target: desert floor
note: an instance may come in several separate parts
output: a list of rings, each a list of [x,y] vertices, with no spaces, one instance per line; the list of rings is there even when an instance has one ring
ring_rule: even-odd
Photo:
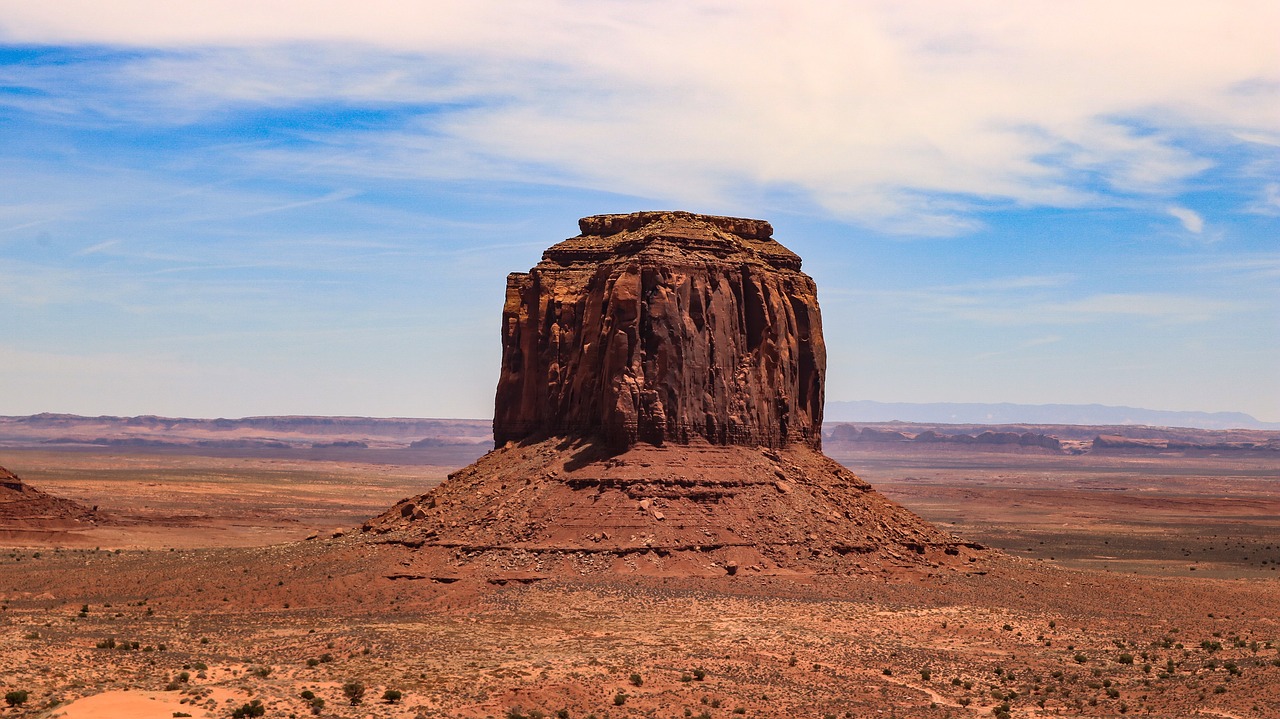
[[[1007,705],[1011,716],[1280,717],[1280,471],[1274,459],[1173,456],[1060,456],[974,452],[909,454],[833,445],[826,450],[898,501],[960,536],[1000,548],[967,568],[892,567],[849,577],[727,577],[711,580],[617,577],[495,586],[476,579],[443,584],[389,578],[412,549],[373,545],[355,529],[361,521],[445,478],[449,466],[371,462],[6,450],[0,462],[40,489],[102,508],[115,521],[90,528],[10,528],[1,538],[0,611],[0,686],[30,696],[4,716],[125,717],[228,716],[255,699],[269,716],[614,717],[990,717]],[[342,689],[352,681],[365,687],[360,704],[352,704]],[[388,689],[402,692],[396,702],[382,700]]]

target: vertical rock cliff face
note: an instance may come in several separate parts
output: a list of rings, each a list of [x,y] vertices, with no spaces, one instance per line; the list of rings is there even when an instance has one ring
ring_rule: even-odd
[[[763,221],[672,212],[590,216],[579,221],[581,234],[549,248],[531,272],[510,274],[503,316],[503,363],[497,390],[494,426],[496,444],[538,436],[597,436],[619,450],[640,442],[685,444],[700,436],[712,444],[781,447],[798,443],[820,448],[825,357],[815,283],[800,270],[800,258],[772,239],[772,226]]]

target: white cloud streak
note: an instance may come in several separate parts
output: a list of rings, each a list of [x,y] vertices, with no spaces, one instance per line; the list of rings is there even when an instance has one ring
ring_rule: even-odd
[[[1280,109],[1280,69],[1273,32],[1280,24],[1280,7],[1273,2],[1211,3],[939,3],[597,2],[580,1],[437,3],[392,2],[162,2],[119,0],[108,5],[80,0],[43,4],[0,0],[0,38],[13,42],[104,43],[167,49],[114,69],[117,96],[89,98],[104,115],[123,114],[137,121],[184,123],[239,107],[314,102],[432,106],[396,129],[331,132],[306,148],[272,149],[256,157],[341,174],[549,182],[724,209],[764,191],[797,194],[831,213],[879,228],[916,234],[956,234],[981,225],[975,213],[990,203],[1063,207],[1113,203],[1113,194],[1167,197],[1214,163],[1184,141],[1189,132],[1239,138],[1275,137]],[[38,84],[52,82],[44,69],[15,80]]]
[[[1177,219],[1188,232],[1195,234],[1201,234],[1204,229],[1204,220],[1199,214],[1188,208],[1174,205],[1166,208],[1167,213]]]

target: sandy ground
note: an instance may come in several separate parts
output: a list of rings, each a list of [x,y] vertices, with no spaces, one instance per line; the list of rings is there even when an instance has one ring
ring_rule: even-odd
[[[50,719],[168,719],[176,716],[213,717],[218,715],[205,708],[192,706],[186,698],[170,692],[115,690],[83,697],[53,710],[50,714]]]
[[[991,458],[839,457],[917,511],[961,534],[1005,544],[965,572],[902,571],[835,577],[733,577],[702,581],[625,576],[498,586],[470,580],[449,584],[393,578],[414,550],[373,544],[356,531],[333,537],[332,526],[351,526],[443,477],[447,469],[356,463],[9,452],[0,462],[44,489],[104,508],[122,518],[116,525],[22,538],[0,554],[0,686],[29,691],[29,701],[2,716],[231,716],[233,709],[258,698],[269,716],[378,717],[587,717],[987,717],[1007,702],[1012,716],[1280,717],[1280,589],[1271,558],[1275,468],[1205,460],[1115,461],[1085,465],[1066,458],[1015,458],[994,467]],[[353,706],[341,687],[355,680],[366,690]],[[382,701],[388,688],[403,693],[398,702]],[[305,691],[324,701],[318,711]]]

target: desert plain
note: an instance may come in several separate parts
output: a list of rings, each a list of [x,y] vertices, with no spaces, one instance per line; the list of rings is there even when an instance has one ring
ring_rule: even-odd
[[[28,696],[4,715],[37,717],[310,716],[335,717],[922,717],[1035,716],[1277,717],[1280,706],[1280,452],[1149,449],[1069,452],[1019,448],[827,440],[824,449],[888,497],[964,540],[986,547],[962,563],[871,559],[844,574],[751,573],[679,578],[645,571],[521,581],[406,575],[413,548],[373,542],[360,526],[404,497],[420,495],[487,448],[453,435],[415,447],[314,441],[309,449],[230,444],[17,441],[0,450],[0,463],[34,487],[99,510],[94,522],[9,524],[0,535],[0,685]]]

